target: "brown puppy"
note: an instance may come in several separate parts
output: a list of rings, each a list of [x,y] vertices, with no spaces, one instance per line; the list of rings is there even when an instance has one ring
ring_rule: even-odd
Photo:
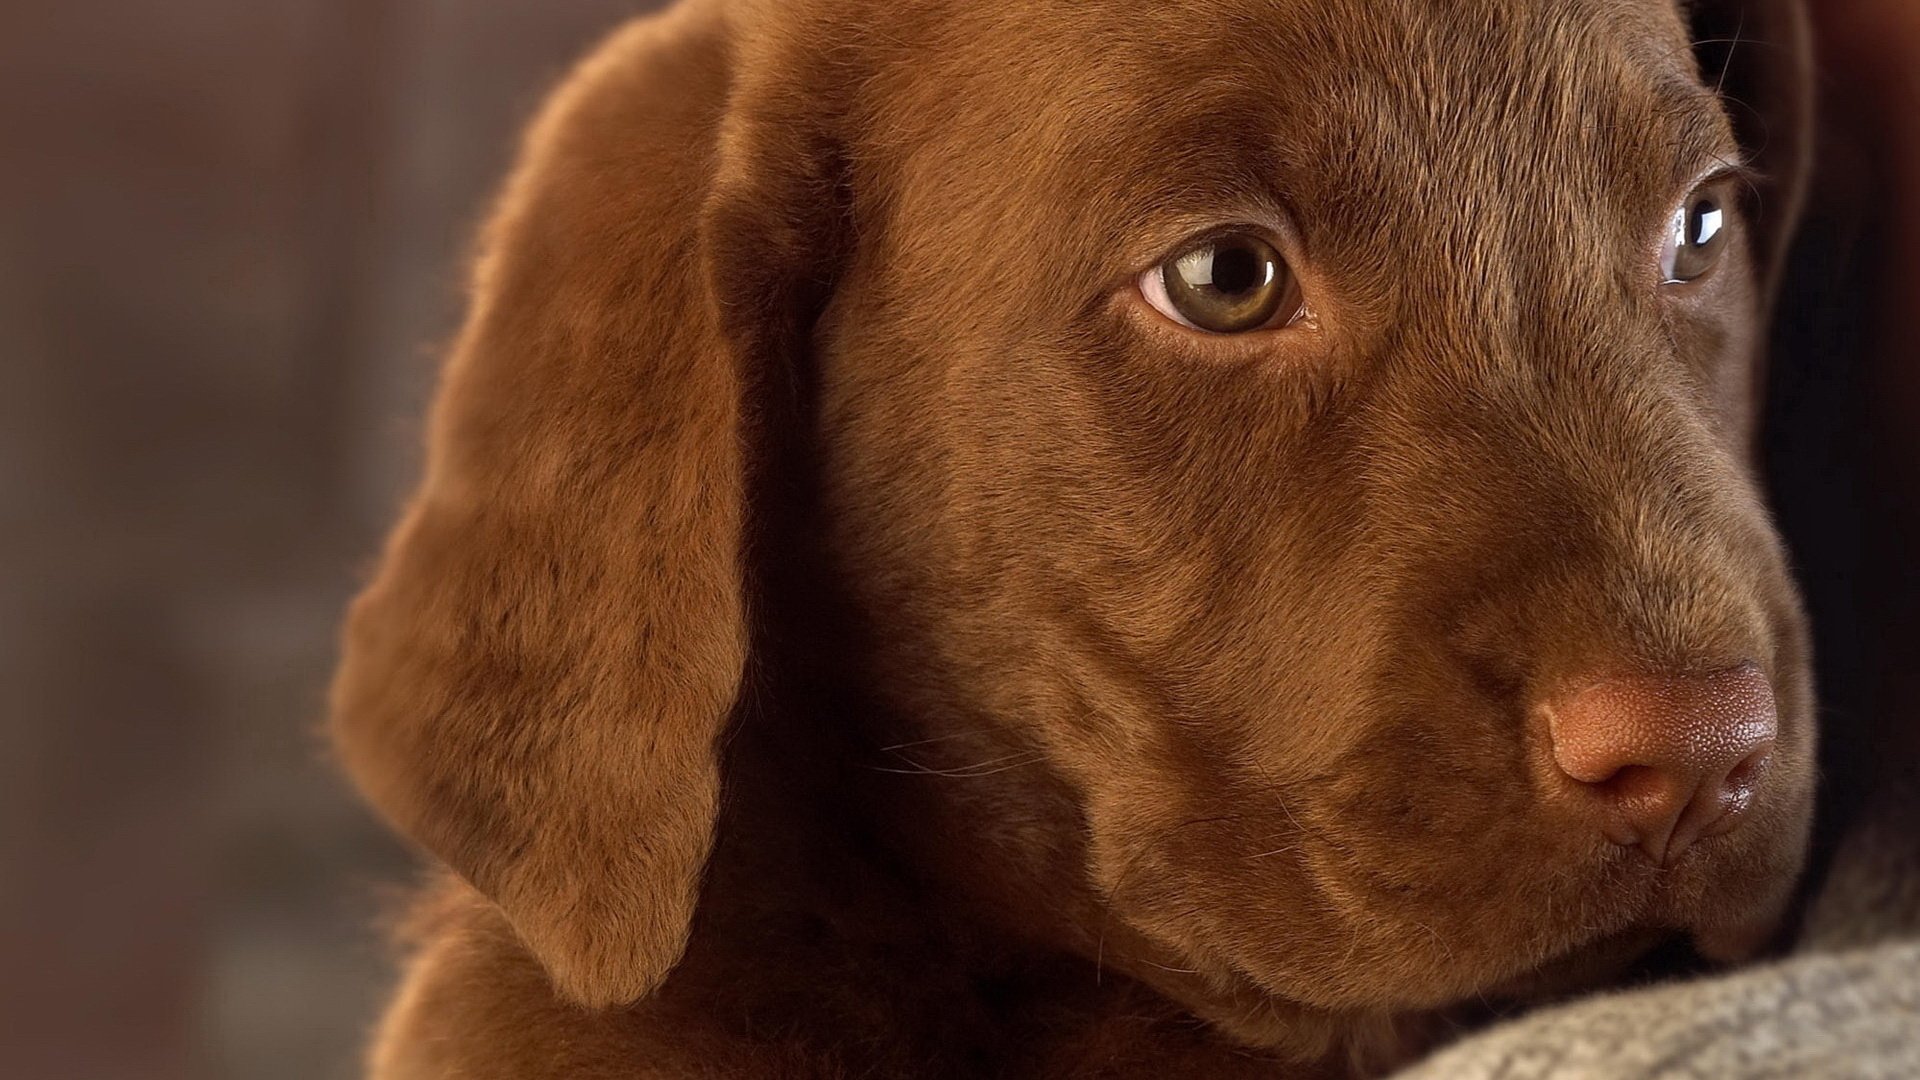
[[[490,235],[468,327],[446,371],[425,484],[351,619],[334,720],[343,757],[374,803],[457,873],[419,920],[420,947],[375,1053],[377,1077],[1306,1076],[1376,1068],[1410,1053],[1452,1006],[1591,983],[1671,934],[1730,958],[1760,943],[1781,914],[1802,858],[1812,780],[1810,691],[1803,619],[1749,468],[1763,299],[1797,196],[1805,129],[1800,12],[1784,0],[1674,6],[1673,0],[1218,0],[1209,3],[713,0],[628,28],[575,76],[537,127]]]

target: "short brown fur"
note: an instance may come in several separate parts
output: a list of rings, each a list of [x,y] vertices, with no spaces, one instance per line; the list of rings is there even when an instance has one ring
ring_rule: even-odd
[[[1806,142],[1801,14],[1787,2],[1700,3],[1692,15],[1749,40],[1725,74],[1698,69],[1685,15],[1660,0],[1223,0],[1202,4],[697,0],[622,31],[568,82],[535,128],[488,237],[469,319],[435,407],[427,478],[350,620],[334,722],[344,761],[376,806],[453,870],[416,920],[416,949],[373,1056],[375,1077],[1303,1077],[1377,1071],[1427,1046],[1463,1003],[1525,998],[1603,980],[1664,935],[1741,936],[1780,917],[1802,859],[1812,782],[1812,702],[1804,621],[1750,468],[1763,302],[1794,211]],[[1747,660],[1769,675],[1783,710],[1776,764],[1749,824],[1660,871],[1567,821],[1543,801],[1536,703],[1569,680],[1624,670],[1708,671]],[[1283,220],[1316,322],[1266,345],[1189,335],[1143,308],[1128,282],[1198,227]],[[1692,174],[1744,149],[1763,176],[1731,263],[1676,299],[1654,287],[1650,246]]]

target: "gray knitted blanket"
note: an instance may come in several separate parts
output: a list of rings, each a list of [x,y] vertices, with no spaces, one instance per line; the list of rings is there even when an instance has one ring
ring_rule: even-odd
[[[1809,912],[1805,930],[1793,956],[1770,964],[1716,977],[1593,998],[1543,1011],[1456,1045],[1400,1075],[1399,1080],[1531,1080],[1585,1078],[1707,1078],[1729,1080],[1920,1077],[1920,784],[1906,782],[1883,789],[1851,830]]]

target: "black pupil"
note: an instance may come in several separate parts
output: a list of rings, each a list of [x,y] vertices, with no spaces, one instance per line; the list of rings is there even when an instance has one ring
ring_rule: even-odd
[[[1248,293],[1264,285],[1267,279],[1265,261],[1258,252],[1249,247],[1223,245],[1215,249],[1211,266],[1212,286],[1220,292],[1232,296]]]

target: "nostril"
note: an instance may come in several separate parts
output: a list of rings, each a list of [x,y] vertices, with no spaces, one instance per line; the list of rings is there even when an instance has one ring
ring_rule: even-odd
[[[1600,819],[1603,834],[1613,843],[1626,847],[1641,846],[1653,839],[1663,843],[1692,797],[1693,789],[1666,773],[1644,766],[1626,766],[1602,782],[1581,784],[1584,792],[1603,812]]]
[[[1732,830],[1751,803],[1773,761],[1773,743],[1769,741],[1740,762],[1728,773],[1714,794],[1716,798],[1715,811],[1700,823],[1699,836],[1717,836]]]
[[[1754,751],[1736,765],[1725,777],[1724,786],[1728,791],[1751,789],[1772,763],[1773,745],[1770,739],[1767,743]]]

